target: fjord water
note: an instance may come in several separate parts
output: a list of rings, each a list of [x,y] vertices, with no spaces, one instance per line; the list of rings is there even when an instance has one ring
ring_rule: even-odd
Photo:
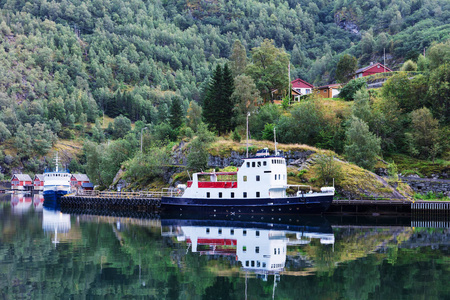
[[[222,221],[198,221],[178,219],[115,217],[76,213],[71,215],[42,208],[42,196],[16,195],[5,195],[0,202],[0,297],[4,299],[249,299],[450,299],[450,230],[446,228],[414,228],[410,226],[370,226],[366,224],[334,224],[326,218],[310,218],[289,224]]]

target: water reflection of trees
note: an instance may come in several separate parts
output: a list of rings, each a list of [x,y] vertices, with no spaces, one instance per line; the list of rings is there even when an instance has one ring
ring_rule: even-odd
[[[186,244],[176,242],[173,238],[161,237],[160,228],[129,224],[117,229],[117,223],[85,222],[75,217],[71,218],[71,229],[79,232],[56,246],[51,243],[52,236],[42,230],[42,215],[30,213],[21,216],[11,215],[11,206],[3,205],[0,213],[0,296],[9,299],[20,298],[106,298],[139,297],[175,299],[195,298],[214,299],[243,299],[246,286],[249,299],[272,299],[273,280],[263,281],[254,276],[247,279],[229,271],[240,267],[226,259],[208,257],[186,252]],[[434,249],[417,245],[417,235],[432,237],[439,233],[442,240],[449,235],[448,230],[429,232],[407,230],[370,228],[363,230],[335,229],[336,241],[334,248],[315,241],[288,251],[287,261],[300,254],[308,257],[316,268],[315,276],[290,276],[282,274],[275,291],[275,299],[384,299],[410,299],[419,298],[438,299],[449,295],[448,280],[450,272],[448,247]],[[411,240],[415,242],[416,248],[400,247]]]

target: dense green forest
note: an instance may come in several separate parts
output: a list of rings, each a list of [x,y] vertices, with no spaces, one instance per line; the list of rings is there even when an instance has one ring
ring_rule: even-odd
[[[377,156],[402,153],[425,159],[448,158],[449,94],[449,62],[450,4],[447,0],[349,1],[334,0],[316,1],[198,1],[49,1],[1,0],[0,5],[0,108],[0,172],[8,177],[12,171],[41,172],[47,164],[40,158],[48,155],[58,139],[74,140],[84,145],[83,153],[69,164],[71,171],[86,171],[97,184],[108,186],[123,162],[132,170],[143,172],[151,165],[155,178],[164,172],[161,162],[169,165],[171,144],[184,138],[192,142],[189,166],[202,167],[193,161],[204,157],[204,146],[215,139],[210,131],[224,135],[233,132],[232,137],[236,140],[245,135],[243,127],[247,113],[251,111],[250,134],[253,139],[271,139],[272,128],[277,126],[281,143],[305,143],[345,154],[353,161],[369,169],[373,168],[374,160],[360,161],[353,153],[362,151],[351,142],[362,134]],[[273,106],[267,103],[272,89],[287,90],[289,61],[291,78],[299,77],[316,85],[335,82],[338,62],[344,54],[357,57],[359,67],[382,59],[385,52],[388,67],[399,69],[408,59],[417,75],[397,74],[380,91],[360,91],[352,108],[337,105],[337,110],[313,99],[294,105]],[[219,91],[227,110],[211,111],[217,104],[207,102]],[[104,117],[116,118],[106,127]],[[139,151],[141,133],[145,151]],[[226,89],[216,82],[230,83]],[[212,120],[223,120],[215,124]]]

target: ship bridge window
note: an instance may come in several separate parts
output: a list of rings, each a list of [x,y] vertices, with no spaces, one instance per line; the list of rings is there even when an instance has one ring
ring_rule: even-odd
[[[259,198],[260,196],[260,192],[256,192],[256,197]]]
[[[257,167],[261,167],[261,161],[258,161],[257,163]]]
[[[259,268],[261,264],[260,265],[260,261],[257,261],[257,267]]]
[[[252,167],[255,167],[255,162],[252,162]]]
[[[231,229],[230,231],[230,235],[234,235],[234,229]]]
[[[210,232],[210,228],[206,228],[206,233],[209,234]]]
[[[231,198],[234,198],[235,195],[234,192],[231,192],[231,196],[230,194]]]
[[[248,169],[250,166],[250,162],[247,162],[246,164]]]
[[[221,235],[222,233],[222,229],[220,227],[218,230],[218,234]]]
[[[256,177],[256,181],[260,181],[260,175],[257,175]]]
[[[243,192],[243,198],[247,198],[247,192]]]
[[[267,162],[265,160],[263,163],[263,166],[267,166]]]
[[[247,230],[243,230],[243,236],[246,236],[247,234]]]
[[[260,231],[256,231],[256,233],[255,233],[258,238],[260,235]]]
[[[259,253],[259,246],[256,246],[255,249],[255,253]]]
[[[251,267],[254,267],[255,265],[255,261],[252,260],[251,263]]]
[[[210,192],[207,192],[206,194],[207,198],[210,198]]]
[[[219,192],[219,198],[222,198],[222,192]]]
[[[246,261],[245,264],[247,268],[249,265],[249,261]]]

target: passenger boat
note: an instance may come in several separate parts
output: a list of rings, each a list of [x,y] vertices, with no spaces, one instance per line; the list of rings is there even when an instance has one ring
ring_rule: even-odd
[[[69,193],[70,193],[70,182],[71,174],[67,171],[60,171],[58,165],[58,155],[56,155],[55,161],[56,165],[55,170],[44,173],[44,183],[43,190],[44,202],[44,206],[49,207],[57,207],[58,201],[60,197]]]
[[[243,163],[236,172],[202,172],[193,174],[192,179],[185,184],[178,185],[176,191],[171,195],[161,197],[161,208],[164,213],[206,213],[212,215],[237,215],[246,214],[259,215],[276,214],[280,215],[303,214],[320,214],[328,209],[333,199],[334,193],[334,187],[322,187],[320,192],[314,192],[310,189],[307,193],[300,189],[305,186],[287,185],[287,173],[286,160],[277,151],[272,156],[267,148],[257,152],[256,156],[244,158]],[[289,188],[297,189],[294,195],[286,195]]]

